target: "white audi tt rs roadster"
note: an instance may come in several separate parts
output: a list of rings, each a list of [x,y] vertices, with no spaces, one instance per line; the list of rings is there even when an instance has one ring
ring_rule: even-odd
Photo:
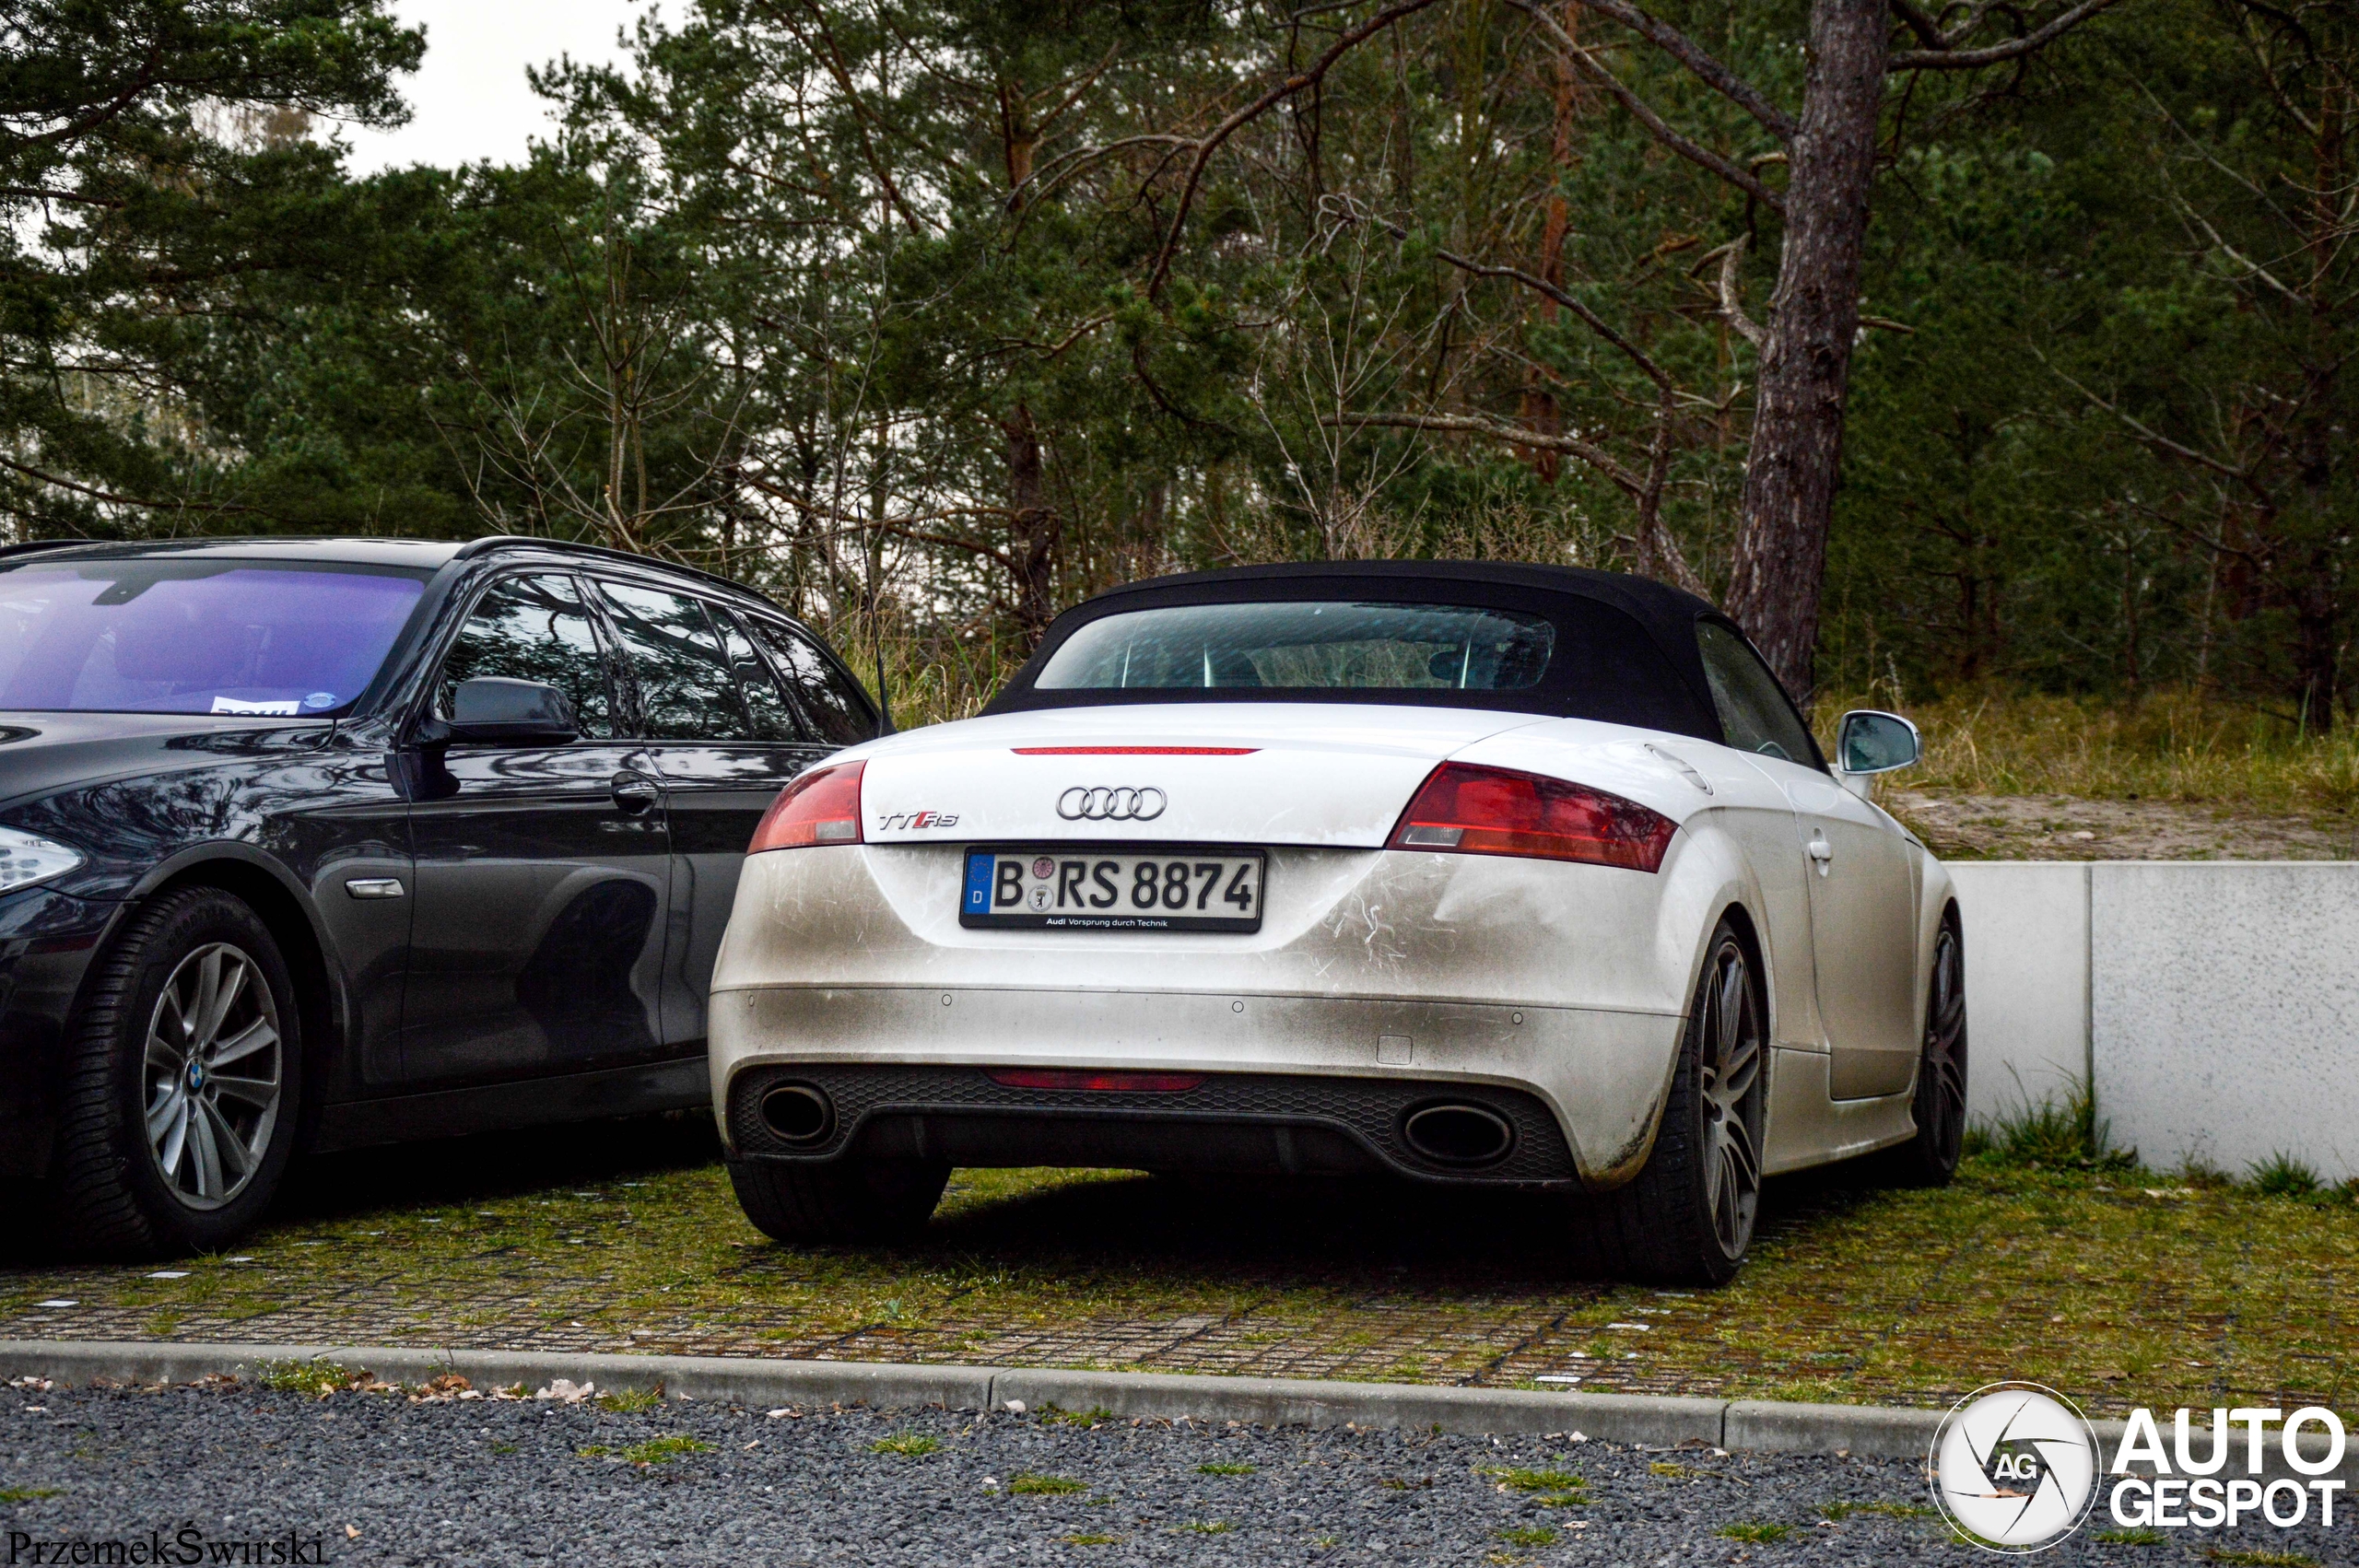
[[[794,781],[752,842],[715,973],[710,1030],[712,1090],[738,1198],[757,1226],[786,1241],[881,1238],[923,1224],[955,1165],[1085,1165],[1179,1172],[1366,1175],[1567,1195],[1568,1237],[1597,1266],[1653,1281],[1725,1281],[1749,1245],[1763,1176],[1878,1151],[1895,1180],[1944,1182],[1960,1153],[1966,1071],[1960,924],[1949,876],[1919,841],[1867,798],[1866,776],[1916,760],[1917,731],[1892,714],[1847,714],[1833,770],[1760,656],[1704,602],[1643,579],[1563,568],[1420,562],[1273,566],[1161,579],[1099,596],[1066,614],[982,716],[859,744]]]

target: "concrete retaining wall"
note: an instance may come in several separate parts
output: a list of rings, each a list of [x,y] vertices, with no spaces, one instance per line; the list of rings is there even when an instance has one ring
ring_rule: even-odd
[[[2346,1082],[2359,1046],[2359,862],[1962,862],[1952,865],[1966,926],[1971,1048],[1969,1110],[1983,1119],[2064,1092],[2087,1076],[2114,1141],[2165,1170],[2195,1157],[2236,1175],[2280,1152],[2300,1158],[2330,1180],[2359,1176],[2359,1122]]]

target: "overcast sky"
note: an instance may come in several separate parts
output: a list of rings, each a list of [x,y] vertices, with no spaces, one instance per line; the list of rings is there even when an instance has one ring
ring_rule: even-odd
[[[400,90],[414,112],[411,123],[391,134],[346,125],[341,134],[354,150],[349,167],[357,174],[420,162],[449,166],[483,160],[521,162],[529,138],[552,133],[546,104],[526,86],[525,68],[569,54],[578,61],[608,62],[623,58],[616,36],[643,7],[644,0],[394,0],[393,9],[404,23],[426,25],[428,49],[419,73],[400,81]]]

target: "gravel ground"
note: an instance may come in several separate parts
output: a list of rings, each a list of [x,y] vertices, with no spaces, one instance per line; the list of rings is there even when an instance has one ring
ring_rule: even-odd
[[[11,1564],[36,1562],[29,1541],[178,1536],[183,1525],[218,1542],[295,1540],[307,1562],[959,1563],[980,1562],[1882,1563],[1989,1561],[1930,1518],[1917,1463],[1632,1448],[1567,1437],[1509,1440],[992,1415],[818,1410],[774,1413],[676,1401],[641,1412],[525,1400],[414,1401],[400,1395],[348,1392],[323,1398],[228,1383],[148,1391],[0,1388],[0,1528]],[[2355,1562],[2359,1527],[2340,1511],[2333,1530],[2174,1531],[2158,1544],[2106,1543],[2084,1535],[2045,1557],[2046,1562]]]

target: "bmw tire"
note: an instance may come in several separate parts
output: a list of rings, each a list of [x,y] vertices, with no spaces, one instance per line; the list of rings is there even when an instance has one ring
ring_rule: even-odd
[[[74,1032],[51,1185],[51,1219],[59,1239],[70,1251],[158,1259],[226,1246],[252,1227],[271,1203],[292,1153],[302,1087],[300,1019],[292,977],[270,930],[248,905],[218,888],[190,887],[165,894],[138,909],[95,968]]]

